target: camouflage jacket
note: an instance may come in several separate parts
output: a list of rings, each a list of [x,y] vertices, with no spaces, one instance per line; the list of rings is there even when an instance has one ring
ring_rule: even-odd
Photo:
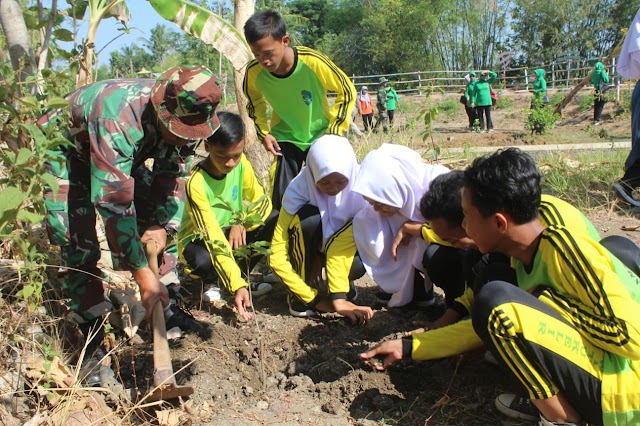
[[[387,96],[388,86],[384,87],[380,87],[378,88],[377,97],[377,106],[380,113],[388,111],[387,110]]]
[[[150,221],[169,230],[178,230],[184,206],[185,185],[194,151],[192,146],[187,145],[180,147],[164,142],[158,130],[150,97],[155,80],[147,79],[122,79],[102,81],[80,88],[66,97],[71,103],[71,124],[65,134],[73,146],[59,148],[66,151],[65,156],[75,156],[90,168],[91,190],[91,199],[104,221],[106,235],[114,258],[126,269],[137,269],[148,266],[139,234],[134,199],[134,184],[136,179],[150,179],[151,194],[144,194],[152,204],[153,217]],[[39,125],[45,125],[60,114],[59,110],[48,113],[39,120]],[[144,170],[146,160],[153,159],[151,170]]]

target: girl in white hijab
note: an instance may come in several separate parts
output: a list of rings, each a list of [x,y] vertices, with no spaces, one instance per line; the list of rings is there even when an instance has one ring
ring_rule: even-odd
[[[355,305],[347,299],[351,281],[364,275],[365,271],[357,255],[350,222],[355,214],[367,205],[361,196],[352,192],[351,188],[359,167],[352,148],[347,139],[334,135],[325,135],[315,141],[308,152],[307,163],[298,176],[292,180],[285,192],[279,218],[272,241],[269,265],[278,278],[285,284],[293,295],[289,297],[290,313],[295,316],[309,316],[319,312],[336,312],[350,319],[353,323],[362,324],[373,316],[372,308]],[[328,296],[313,286],[321,281],[320,276],[323,265],[326,269]]]
[[[427,300],[421,301],[423,305],[427,306],[435,302],[433,295],[433,285],[426,275],[422,260],[427,244],[422,238],[411,238],[403,241],[403,246],[399,247],[397,259],[392,256],[392,248],[396,235],[405,222],[425,222],[419,210],[420,199],[429,188],[430,182],[437,176],[449,171],[445,166],[425,164],[418,153],[404,146],[385,144],[371,152],[365,157],[353,186],[353,191],[362,195],[369,205],[353,218],[353,232],[358,251],[368,273],[384,292],[392,294],[387,306],[394,307],[402,306],[412,301],[414,294],[414,282],[426,286]]]

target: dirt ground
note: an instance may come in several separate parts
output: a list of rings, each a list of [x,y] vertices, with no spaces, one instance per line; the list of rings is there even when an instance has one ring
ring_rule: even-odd
[[[201,285],[196,282],[187,283],[193,313],[199,319],[212,325],[208,336],[190,336],[171,343],[175,370],[187,365],[178,375],[179,382],[193,386],[195,390],[189,406],[191,424],[238,425],[310,425],[323,426],[354,425],[522,425],[526,423],[509,420],[494,409],[494,399],[498,394],[518,389],[501,369],[483,360],[483,353],[467,354],[458,358],[427,362],[405,362],[385,372],[374,372],[357,358],[359,353],[381,340],[400,336],[414,328],[413,321],[426,319],[423,312],[415,310],[389,309],[374,296],[378,286],[366,277],[357,282],[360,292],[359,303],[373,306],[376,316],[364,327],[353,327],[340,318],[330,315],[315,319],[292,318],[287,312],[285,288],[276,284],[273,291],[255,301],[257,321],[246,324],[237,322],[235,314],[227,307],[200,306]],[[464,132],[465,118],[463,111],[450,121],[439,119],[434,126],[438,137],[451,142],[450,146],[463,146],[466,142],[476,146],[513,145],[514,135],[523,134],[521,109],[528,105],[529,94],[514,95],[517,100],[511,112],[497,110],[494,115],[496,131],[489,135]],[[588,213],[601,235],[622,234],[640,243],[639,232],[621,230],[638,226],[638,210],[615,203],[610,210],[599,209]],[[567,141],[602,141],[586,131],[591,121],[592,111],[577,112],[577,104],[571,104],[552,135],[535,138],[535,143]],[[629,137],[629,124],[613,117],[614,107],[610,102],[605,109],[603,129],[612,137],[622,140]],[[135,350],[136,377],[151,377],[150,353],[142,352],[142,346]],[[122,351],[120,364],[125,365],[132,352]],[[576,137],[576,133],[584,134],[584,138]]]
[[[254,301],[256,321],[242,324],[228,305],[203,305],[201,301],[202,285],[199,281],[184,280],[188,293],[186,305],[197,319],[210,325],[208,331],[199,336],[191,335],[171,341],[171,352],[178,383],[192,386],[195,392],[181,408],[176,424],[241,426],[246,425],[312,425],[316,426],[379,425],[492,425],[519,426],[527,423],[507,419],[494,409],[494,399],[498,394],[517,390],[517,386],[508,380],[506,372],[484,360],[482,352],[431,362],[404,362],[384,372],[373,371],[358,359],[358,354],[381,340],[398,337],[415,328],[412,322],[427,319],[420,310],[389,309],[374,296],[378,286],[366,277],[357,282],[359,293],[358,303],[374,307],[375,317],[363,327],[353,327],[339,317],[328,315],[313,319],[294,318],[288,314],[285,288],[277,283],[271,292]],[[553,134],[530,139],[522,124],[522,109],[528,106],[530,94],[515,94],[512,108],[494,111],[495,132],[489,135],[465,132],[466,118],[460,104],[460,112],[453,118],[439,117],[434,126],[439,143],[449,146],[500,146],[533,142],[540,143],[602,142],[601,130],[605,130],[608,140],[629,140],[629,122],[614,118],[614,105],[608,102],[604,116],[605,122],[595,133],[589,131],[592,110],[577,112],[577,103],[571,104]],[[137,386],[144,391],[153,375],[152,335],[144,330],[139,333],[145,343],[133,346],[125,343],[116,350],[116,372],[127,388]],[[602,235],[622,234],[640,244],[640,232],[623,230],[639,226],[640,211],[615,202],[609,210],[599,209],[587,213]],[[157,423],[154,413],[159,407],[139,411],[129,419],[136,424]],[[409,113],[398,115],[398,126],[406,126]]]
[[[563,110],[562,115],[556,123],[556,128],[543,135],[533,135],[524,127],[525,117],[530,105],[531,96],[528,92],[498,91],[501,100],[492,111],[492,119],[495,131],[491,134],[470,132],[466,128],[468,121],[463,105],[457,103],[454,114],[450,114],[440,106],[446,101],[457,102],[460,95],[452,93],[442,94],[437,93],[431,96],[431,105],[439,106],[439,111],[433,124],[433,142],[427,140],[426,147],[430,148],[434,144],[443,148],[474,146],[537,145],[571,143],[587,143],[611,141],[630,141],[630,117],[618,115],[618,106],[612,100],[606,103],[602,115],[603,125],[593,126],[593,108],[581,110],[580,103],[591,95],[591,90],[582,90]],[[425,127],[416,117],[418,110],[425,105],[423,96],[407,95],[402,98],[399,109],[396,113],[397,128],[404,129],[412,127],[414,122],[418,131]],[[567,92],[555,90],[549,90],[549,96],[552,100],[556,94],[556,100]],[[623,85],[621,92],[621,100],[625,92],[632,89]],[[356,118],[357,125],[362,128],[361,118]],[[385,141],[394,138],[381,136]]]
[[[338,317],[328,315],[315,319],[292,318],[287,312],[286,292],[281,285],[276,285],[273,291],[255,301],[257,322],[240,324],[229,307],[217,308],[208,306],[192,310],[197,318],[212,325],[207,336],[189,336],[171,343],[175,371],[188,364],[177,376],[179,382],[195,388],[189,408],[191,424],[239,425],[313,425],[320,426],[349,425],[462,425],[475,426],[495,424],[511,426],[528,424],[504,418],[494,407],[494,399],[498,394],[518,389],[506,377],[506,372],[483,360],[483,353],[467,354],[458,358],[427,362],[404,362],[384,372],[373,371],[358,359],[358,353],[384,339],[398,337],[414,328],[413,321],[427,319],[419,310],[388,309],[374,296],[377,286],[366,277],[358,281],[360,303],[375,307],[375,316],[366,326],[353,327]],[[613,212],[597,211],[589,215],[602,236],[620,233],[640,243],[640,233],[621,229],[640,225],[636,211],[625,209]],[[135,351],[136,377],[151,377],[151,355],[140,346]],[[199,283],[190,283],[187,288],[192,292],[191,302],[197,307],[201,289]],[[124,350],[120,355],[121,366],[131,362],[131,350]],[[146,341],[151,337],[143,334]]]

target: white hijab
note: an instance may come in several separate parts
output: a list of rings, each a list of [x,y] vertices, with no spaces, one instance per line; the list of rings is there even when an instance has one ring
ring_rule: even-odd
[[[429,190],[430,183],[435,177],[449,171],[446,167],[439,165],[432,165],[424,163],[418,153],[401,145],[384,144],[379,148],[369,153],[364,160],[353,187],[353,191],[382,204],[400,208],[399,214],[404,217],[404,221],[425,221],[419,210],[420,200],[425,192]]]
[[[627,79],[640,79],[640,11],[639,9],[634,19],[630,25],[621,49],[617,64],[618,74]]]
[[[316,140],[311,146],[308,153],[306,163],[299,175],[294,178],[286,189],[282,203],[283,208],[290,214],[294,215],[304,205],[310,204],[318,208],[321,216],[323,235],[323,246],[330,237],[350,220],[354,217],[356,213],[365,207],[367,203],[360,195],[352,192],[352,187],[359,168],[356,158],[350,143],[347,139],[336,135],[324,135]],[[338,173],[346,177],[349,181],[345,189],[335,196],[330,196],[323,193],[317,188],[316,182],[333,173]]]
[[[368,273],[384,291],[393,294],[387,306],[393,307],[405,305],[413,299],[414,269],[425,272],[422,262],[422,257],[427,246],[422,238],[412,238],[407,246],[399,246],[398,251],[397,262],[391,257],[391,247],[396,234],[405,221],[425,222],[419,210],[419,203],[422,196],[429,188],[431,181],[437,176],[449,171],[446,167],[439,165],[430,165],[423,162],[419,154],[405,146],[383,144],[380,148],[370,153],[365,157],[353,187],[354,191],[374,201],[400,209],[398,213],[390,217],[386,217],[374,211],[372,206],[368,205],[355,216],[353,222],[353,232],[358,251]]]

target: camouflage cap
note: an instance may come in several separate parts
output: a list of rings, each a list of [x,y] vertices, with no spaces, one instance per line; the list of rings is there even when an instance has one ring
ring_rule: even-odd
[[[381,84],[389,82],[389,80],[385,77],[381,77],[379,80],[379,84]]]
[[[219,128],[219,121],[215,110],[220,101],[222,92],[211,70],[203,66],[183,66],[169,69],[160,76],[152,89],[151,101],[157,113],[158,118],[172,134],[186,140],[196,140],[208,138]]]

